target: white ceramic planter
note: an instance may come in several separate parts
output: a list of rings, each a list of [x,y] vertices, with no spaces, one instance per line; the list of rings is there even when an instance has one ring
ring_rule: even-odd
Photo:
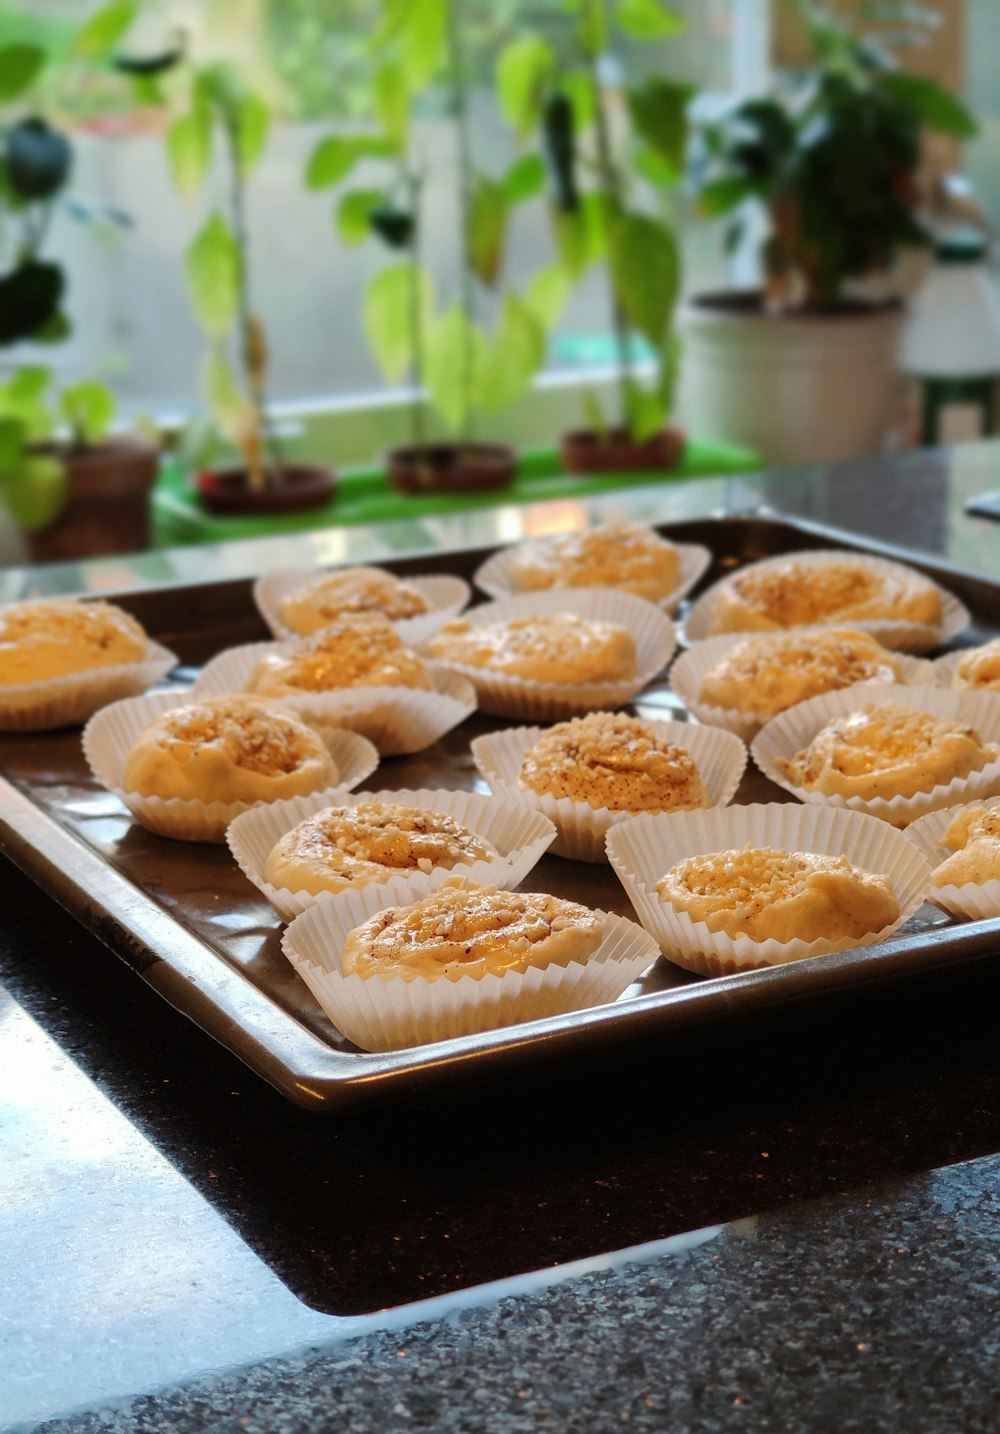
[[[730,309],[695,299],[680,308],[678,322],[683,345],[677,407],[678,420],[689,430],[752,446],[770,466],[840,461],[882,452],[896,416],[900,393],[897,361],[904,310],[873,310],[824,316],[766,315],[747,306]]]

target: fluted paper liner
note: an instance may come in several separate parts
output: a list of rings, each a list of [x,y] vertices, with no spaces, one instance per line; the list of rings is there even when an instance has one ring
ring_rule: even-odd
[[[476,710],[475,689],[462,675],[438,663],[426,663],[434,684],[434,690],[385,685],[351,686],[323,692],[304,691],[272,696],[268,699],[280,701],[308,722],[331,725],[356,732],[371,741],[382,756],[410,754],[423,751]],[[192,691],[199,697],[244,691],[259,660],[269,653],[295,651],[296,642],[248,644],[226,649],[205,665]]]
[[[551,722],[595,710],[612,710],[627,702],[651,682],[669,662],[677,645],[672,621],[659,607],[639,598],[604,588],[575,588],[517,595],[473,608],[462,617],[473,627],[514,620],[565,613],[624,626],[632,633],[637,650],[637,676],[610,682],[572,684],[535,682],[436,657],[466,677],[476,690],[479,709],[487,714],[529,721]]]
[[[803,802],[843,807],[869,813],[901,828],[930,811],[1000,793],[1000,759],[988,763],[980,770],[908,797],[891,798],[827,795],[805,789],[788,780],[776,767],[777,758],[789,759],[805,748],[828,721],[869,705],[890,701],[941,718],[953,719],[975,728],[983,742],[1000,746],[1000,694],[954,690],[922,685],[909,687],[894,685],[844,689],[799,703],[765,724],[751,745],[751,756],[767,777]]]
[[[636,816],[610,830],[607,838],[608,856],[644,927],[655,936],[668,960],[700,974],[714,976],[790,962],[808,957],[868,945],[886,939],[910,917],[926,897],[929,881],[929,864],[911,841],[890,825],[866,814],[834,808],[803,807],[785,803],[767,803],[691,812]],[[855,866],[890,877],[900,906],[900,916],[888,927],[859,938],[759,942],[718,933],[659,898],[654,886],[674,864],[693,855],[749,846],[847,857]]]
[[[228,825],[242,812],[260,804],[241,802],[205,802],[176,798],[147,797],[124,789],[123,775],[128,753],[141,731],[160,713],[191,702],[191,692],[174,692],[121,700],[100,710],[85,727],[82,738],[84,755],[95,777],[127,807],[136,821],[153,832],[179,840],[223,842]],[[316,726],[336,765],[341,780],[321,793],[329,805],[371,774],[378,764],[378,753],[370,742],[352,732]]]
[[[471,599],[471,587],[465,580],[455,575],[441,574],[400,578],[422,593],[432,605],[432,611],[409,618],[396,620],[394,624],[404,641],[412,645],[425,641],[445,622],[459,614]],[[278,614],[279,605],[290,593],[306,587],[312,582],[339,570],[335,568],[319,568],[310,573],[301,569],[276,569],[262,575],[255,583],[253,589],[254,601],[273,635],[277,640],[287,640],[300,636],[283,623]]]
[[[471,747],[475,764],[492,789],[546,815],[555,825],[558,833],[550,849],[556,855],[593,863],[606,863],[605,838],[610,827],[636,813],[604,807],[595,808],[587,803],[519,787],[517,778],[526,752],[548,730],[540,727],[523,727],[488,733],[473,740]],[[745,744],[729,732],[684,722],[651,721],[647,724],[663,739],[687,749],[698,767],[713,806],[724,806],[732,800],[745,769],[748,755]]]
[[[710,565],[712,557],[710,550],[705,545],[677,543],[675,547],[679,562],[679,580],[675,588],[661,599],[654,604],[669,614],[676,610]],[[515,594],[516,590],[511,582],[510,568],[520,546],[516,544],[492,554],[472,575],[476,586],[493,598],[501,599]],[[573,586],[562,585],[552,589],[537,589],[533,591],[573,591]]]
[[[695,642],[677,657],[670,670],[669,685],[682,699],[688,711],[701,722],[724,728],[749,743],[769,720],[734,708],[725,708],[700,701],[698,695],[705,676],[735,646],[751,638],[780,641],[788,637],[787,633],[740,632],[723,634]],[[925,685],[934,682],[934,664],[927,660],[896,652],[892,654],[903,666],[906,685]],[[828,629],[801,628],[794,630],[800,635]],[[845,629],[858,630],[858,624],[843,623]],[[879,684],[859,683],[854,686],[865,687]]]
[[[282,951],[313,993],[321,1007],[341,1033],[364,1051],[389,1051],[450,1039],[614,1002],[659,956],[656,942],[632,920],[602,911],[603,938],[599,947],[587,961],[509,971],[501,975],[417,978],[344,975],[339,962],[348,932],[389,904],[408,904],[411,899],[407,883],[395,881],[387,885],[361,888],[340,899],[320,901],[293,921],[282,937]]]
[[[1000,917],[1000,879],[992,879],[982,883],[949,884],[938,886],[932,882],[928,892],[928,899],[954,916],[975,920],[982,920]],[[906,836],[927,859],[932,870],[953,854],[952,849],[941,845],[939,839],[959,813],[968,805],[981,805],[993,810],[1000,805],[1000,801],[994,799],[985,802],[966,803],[926,814],[907,827]]]
[[[980,643],[947,653],[935,659],[933,663],[934,679],[940,686],[951,688],[954,683],[954,677],[956,669],[962,659],[986,644]],[[956,689],[966,691],[1000,691],[999,687],[976,687]]]
[[[968,608],[953,594],[932,579],[903,563],[850,550],[808,550],[783,554],[748,565],[758,568],[782,565],[792,559],[798,562],[817,564],[846,560],[859,561],[879,572],[914,575],[927,582],[937,591],[941,602],[941,623],[936,626],[892,619],[876,620],[858,620],[839,617],[831,619],[830,626],[849,626],[871,633],[884,647],[915,653],[927,652],[955,636],[969,625],[971,618]],[[719,589],[733,574],[728,574],[696,599],[687,617],[684,630],[685,641],[689,644],[710,638],[709,625],[713,605]]]
[[[404,881],[408,900],[416,900],[456,876],[486,885],[512,889],[526,877],[556,836],[554,826],[545,816],[508,799],[476,793],[439,789],[431,790],[385,790],[344,795],[332,802],[326,795],[292,798],[248,811],[232,821],[226,839],[239,866],[287,922],[318,901],[340,900],[347,892],[318,895],[302,890],[294,891],[268,883],[263,875],[271,850],[286,833],[308,817],[330,806],[353,806],[369,802],[402,803],[438,813],[445,812],[497,848],[497,858],[432,871],[390,875],[389,882]]]
[[[169,673],[177,663],[176,654],[150,640],[145,658],[137,662],[92,669],[39,682],[0,686],[0,731],[40,731],[84,724],[96,711],[112,702],[144,692]]]

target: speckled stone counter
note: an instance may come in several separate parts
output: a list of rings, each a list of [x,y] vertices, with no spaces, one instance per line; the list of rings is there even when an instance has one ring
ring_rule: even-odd
[[[993,1430],[1000,1426],[1000,1195],[1000,1043],[996,1038],[1000,961],[992,957],[785,1009],[747,1014],[561,1067],[528,1065],[501,1086],[471,1077],[460,1088],[323,1120],[294,1108],[176,1013],[11,865],[3,864],[0,948],[0,1427],[138,1431],[649,1429]],[[659,520],[761,507],[851,529],[1000,577],[1000,528],[962,515],[964,497],[1000,483],[1000,450],[986,446],[816,473],[707,481],[618,494],[594,508]],[[342,533],[297,541],[184,551],[84,569],[0,573],[0,596],[245,574],[264,567],[344,557]],[[510,540],[554,514],[500,509],[496,514],[351,535],[351,557]],[[578,521],[572,504],[554,516]]]

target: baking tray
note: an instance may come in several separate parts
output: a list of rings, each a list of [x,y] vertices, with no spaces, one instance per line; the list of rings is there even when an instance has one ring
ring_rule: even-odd
[[[163,996],[297,1105],[321,1111],[457,1078],[471,1067],[496,1074],[527,1057],[587,1054],[763,1007],[816,998],[848,986],[893,980],[933,966],[981,959],[1000,950],[1000,921],[957,924],[927,905],[890,941],[774,968],[713,979],[698,978],[662,960],[615,1004],[386,1055],[359,1052],[332,1026],[280,952],[280,923],[272,908],[234,865],[227,848],[171,842],[136,826],[118,800],[94,782],[83,759],[78,730],[36,734],[0,734],[0,849]],[[742,563],[803,548],[838,547],[902,558],[952,590],[971,610],[974,625],[957,641],[977,643],[995,635],[1000,587],[982,578],[930,559],[815,524],[751,514],[659,526],[659,531],[679,542],[703,542],[714,555],[701,589]],[[268,637],[252,601],[250,580],[108,593],[182,659],[173,683],[191,682],[200,664],[226,646]],[[486,790],[470,758],[470,738],[499,726],[498,719],[476,715],[429,750],[414,757],[385,759],[365,785],[370,789],[448,787]],[[612,869],[545,856],[523,885],[630,915],[632,910]],[[402,575],[447,571],[469,578],[493,547],[391,560],[383,565]],[[677,697],[660,681],[641,694],[631,709],[650,717],[683,717]],[[737,801],[786,800],[788,796],[751,768],[740,788]]]

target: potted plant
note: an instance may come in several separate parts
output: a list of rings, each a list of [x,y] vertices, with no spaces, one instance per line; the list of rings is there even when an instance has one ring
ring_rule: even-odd
[[[545,172],[537,155],[521,154],[499,175],[487,175],[474,164],[468,110],[468,64],[460,0],[426,0],[420,5],[387,4],[374,46],[378,57],[372,88],[378,131],[326,136],[310,156],[306,185],[316,191],[340,184],[360,161],[379,160],[383,173],[381,185],[342,191],[338,204],[338,228],[343,241],[356,244],[373,235],[398,258],[374,274],[363,299],[364,330],[387,382],[411,379],[410,442],[386,456],[390,480],[403,491],[481,491],[505,486],[516,472],[517,456],[508,445],[481,442],[474,436],[475,418],[499,412],[517,400],[545,359],[547,322],[552,318],[552,290],[539,275],[519,293],[501,283],[507,226],[517,205],[542,190]],[[458,294],[440,304],[423,257],[426,186],[435,156],[413,131],[415,102],[434,84],[446,92],[457,135],[457,204],[459,215]],[[480,318],[486,294],[498,296],[499,316],[491,330]],[[441,426],[455,436],[446,441],[439,436]]]
[[[592,392],[584,398],[590,424],[563,437],[564,466],[575,472],[640,470],[673,466],[683,449],[683,434],[667,424],[672,411],[677,355],[672,321],[680,283],[679,250],[666,198],[682,176],[691,88],[654,74],[631,84],[606,82],[608,71],[621,71],[612,53],[625,42],[662,41],[683,28],[682,17],[655,0],[568,0],[563,8],[571,28],[553,43],[539,35],[521,35],[507,48],[500,61],[501,94],[508,114],[522,124],[540,124],[549,175],[555,233],[562,271],[573,282],[597,263],[605,270],[616,373],[616,408],[609,418]],[[643,376],[652,367],[652,383]]]
[[[730,217],[729,244],[738,243],[745,225],[763,222],[762,289],[699,295],[684,307],[681,400],[688,423],[706,422],[722,437],[749,443],[774,463],[836,461],[880,450],[890,429],[896,403],[896,351],[905,309],[892,288],[893,268],[903,248],[927,242],[918,214],[922,128],[965,139],[976,131],[968,109],[938,84],[899,69],[889,43],[897,21],[854,29],[819,3],[802,4],[813,60],[806,68],[782,76],[771,93],[739,102],[697,128],[690,171],[702,214]],[[927,13],[905,7],[911,30],[927,22]]]

